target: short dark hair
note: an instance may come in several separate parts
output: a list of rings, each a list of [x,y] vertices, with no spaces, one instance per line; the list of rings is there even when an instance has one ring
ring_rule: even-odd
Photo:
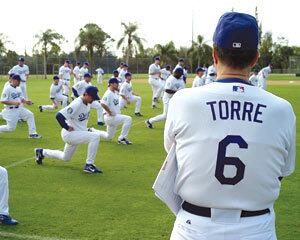
[[[256,56],[257,52],[257,50],[245,50],[231,49],[227,49],[221,48],[215,45],[214,46],[214,50],[215,48],[218,57],[226,66],[238,69],[243,69],[247,67],[252,63]]]

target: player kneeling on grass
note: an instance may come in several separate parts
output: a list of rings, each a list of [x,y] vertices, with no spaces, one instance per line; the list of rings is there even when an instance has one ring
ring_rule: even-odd
[[[143,116],[142,115],[140,112],[141,102],[142,101],[140,96],[133,92],[132,84],[131,82],[132,74],[128,72],[125,75],[125,81],[120,88],[120,93],[119,91],[120,96],[119,99],[120,109],[122,110],[126,104],[130,104],[131,102],[135,102],[135,115],[139,117]]]
[[[132,144],[127,138],[132,121],[131,117],[126,115],[122,115],[120,110],[119,101],[119,93],[118,95],[119,81],[115,78],[111,78],[109,81],[109,85],[107,90],[104,95],[101,101],[102,106],[105,111],[104,120],[107,127],[107,132],[101,131],[101,138],[108,139],[106,140],[111,140],[115,134],[118,125],[123,124],[120,136],[118,138],[118,143],[128,145]]]
[[[84,74],[84,78],[83,80],[76,83],[72,88],[73,93],[74,97],[78,98],[79,96],[83,95],[87,87],[92,86],[91,82],[92,78],[91,74],[87,73]],[[97,124],[101,126],[104,125],[103,114],[103,109],[99,101],[93,101],[91,104],[91,109],[96,109],[97,111]]]
[[[174,72],[166,81],[165,90],[163,98],[164,107],[163,108],[163,113],[154,117],[149,119],[145,122],[148,128],[153,128],[153,123],[165,120],[168,112],[168,107],[170,99],[171,99],[176,92],[186,87],[182,77],[183,75],[183,68],[177,67]]]
[[[58,76],[54,76],[53,78],[53,82],[50,88],[50,99],[52,100],[53,104],[51,105],[40,105],[39,108],[40,112],[42,112],[45,110],[54,110],[58,108],[59,103],[60,101],[63,108],[67,106],[68,102],[68,97],[62,94],[62,90],[63,84],[62,80],[60,80]]]
[[[23,96],[22,92],[19,86],[21,79],[19,75],[13,75],[10,83],[3,90],[1,98],[1,103],[5,104],[5,109],[2,113],[3,119],[6,119],[7,125],[0,126],[0,132],[9,132],[15,130],[19,119],[23,119],[27,122],[28,126],[29,134],[29,138],[42,138],[36,131],[36,127],[33,113],[24,107],[23,104],[32,105],[32,102],[29,100],[25,100]]]
[[[99,100],[98,92],[97,88],[93,86],[89,86],[85,91],[83,95],[76,99],[69,105],[65,108],[61,110],[57,113],[56,118],[62,128],[61,134],[62,138],[65,143],[64,151],[37,148],[35,149],[36,161],[37,164],[41,165],[43,161],[44,157],[50,158],[54,158],[66,161],[70,160],[75,152],[79,144],[88,144],[88,150],[86,162],[84,169],[84,172],[91,173],[102,173],[102,170],[97,168],[94,163],[100,139],[100,131],[92,128],[87,128],[87,124],[89,116],[91,103]]]
[[[8,177],[7,170],[4,168],[0,166],[0,225],[17,225],[18,223],[16,220],[12,219],[9,215],[8,196],[9,195],[8,184]]]

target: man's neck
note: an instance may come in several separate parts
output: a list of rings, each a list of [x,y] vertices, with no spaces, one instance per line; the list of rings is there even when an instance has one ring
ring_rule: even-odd
[[[250,72],[250,68],[242,69],[236,69],[232,68],[222,65],[223,66],[218,65],[216,66],[217,74],[217,80],[221,79],[230,78],[237,78],[242,79],[248,81]]]

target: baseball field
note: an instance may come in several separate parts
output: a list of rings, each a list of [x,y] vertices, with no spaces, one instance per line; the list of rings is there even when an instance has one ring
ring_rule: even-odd
[[[133,124],[128,138],[134,143],[130,146],[116,144],[117,134],[111,142],[101,141],[95,164],[103,169],[104,174],[96,175],[85,174],[82,170],[85,162],[87,146],[80,146],[71,161],[66,162],[49,159],[45,159],[44,164],[40,166],[36,165],[34,159],[34,148],[39,147],[57,149],[63,148],[64,144],[60,136],[60,127],[55,119],[55,112],[38,112],[38,104],[50,104],[49,95],[49,87],[51,83],[51,76],[46,80],[33,76],[28,80],[28,90],[29,96],[34,103],[29,109],[34,112],[38,133],[42,135],[43,139],[28,139],[27,123],[19,123],[16,131],[11,133],[4,133],[0,135],[0,165],[8,168],[10,189],[10,214],[21,223],[15,227],[0,226],[0,239],[23,239],[46,240],[71,239],[131,240],[168,239],[170,234],[175,217],[154,195],[151,188],[157,174],[165,156],[165,152],[163,148],[163,133],[164,123],[155,124],[155,129],[147,129],[143,121],[149,117],[159,114],[162,110],[162,104],[155,110],[151,109],[151,91],[146,79],[146,75],[133,75],[133,82],[134,90],[142,96],[142,108],[141,112],[145,117],[134,117],[134,106],[130,105],[122,112],[132,116]],[[277,231],[279,240],[300,240],[300,187],[300,171],[297,167],[295,173],[282,181],[281,195],[276,203]],[[298,118],[300,118],[300,78],[288,75],[270,75],[268,89],[269,91],[291,102]],[[96,111],[92,109],[89,123],[91,127],[99,128],[96,124]],[[297,129],[297,156],[300,156],[300,124],[298,120]],[[107,75],[104,82],[100,87],[101,95],[106,90]],[[4,77],[0,82],[0,91],[4,83]],[[0,120],[0,124],[5,124],[5,120]],[[189,86],[193,80],[189,79]]]

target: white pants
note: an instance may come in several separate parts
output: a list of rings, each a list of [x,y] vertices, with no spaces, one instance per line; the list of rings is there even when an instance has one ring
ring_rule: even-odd
[[[198,216],[187,212],[181,209],[177,215],[173,230],[170,239],[173,240],[276,240],[275,225],[275,215],[273,209],[270,214],[265,214],[260,216],[252,217],[247,217],[239,218],[240,221],[237,223],[233,223],[227,222],[224,217],[222,222],[217,220],[213,221],[212,218]]]
[[[73,82],[74,80],[74,85],[80,81],[82,80],[79,78],[78,79],[74,77]]]
[[[63,82],[63,93],[66,97],[67,96],[69,95],[70,85],[70,80],[68,80],[64,79]]]
[[[19,119],[23,119],[23,120],[27,121],[28,128],[29,134],[36,134],[36,127],[33,113],[27,109],[23,107],[20,107],[16,109],[5,109],[2,114],[3,118],[6,120],[7,124],[5,125],[1,125],[0,128],[0,132],[6,132],[13,131],[16,129],[17,125]]]
[[[158,100],[160,96],[162,91],[163,91],[163,87],[160,82],[159,79],[151,78],[149,78],[149,84],[151,85],[152,89],[152,105],[156,106],[157,100]]]
[[[24,98],[27,99],[28,98],[27,93],[27,89],[26,82],[22,82],[21,80],[20,85],[20,87]]]
[[[130,103],[134,102],[135,104],[135,113],[139,113],[140,112],[141,102],[141,98],[142,97],[133,95],[128,98],[128,99]],[[119,105],[121,110],[123,109],[126,104],[126,100],[124,100],[120,95],[119,101]]]
[[[107,132],[101,131],[101,138],[103,138],[107,140],[111,140],[114,136],[118,125],[123,124],[120,136],[119,135],[118,140],[120,140],[124,138],[127,138],[132,122],[132,118],[131,117],[126,115],[118,114],[115,116],[110,116],[106,114],[104,117],[105,124],[107,125]]]
[[[0,166],[0,214],[5,215],[9,215],[8,197],[9,196],[8,183],[8,177],[7,170],[4,168]]]
[[[97,111],[97,121],[100,122],[104,122],[103,117],[103,109],[101,103],[98,101],[93,101],[91,104],[91,108],[94,109],[98,110]]]
[[[63,140],[66,144],[65,143],[64,151],[57,150],[43,149],[43,155],[46,157],[50,158],[54,158],[65,161],[69,161],[72,157],[73,156],[78,145],[83,144],[88,144],[88,147],[86,163],[89,164],[93,164],[95,160],[96,155],[100,139],[100,131],[95,129],[91,129],[91,131],[74,131],[70,132],[64,129],[62,129],[61,136]]]
[[[168,105],[169,105],[168,103],[164,103],[163,109],[163,113],[154,117],[149,119],[149,121],[151,124],[155,122],[164,121],[166,119],[168,111]]]
[[[164,94],[164,89],[166,84],[166,80],[160,79],[160,83],[162,88],[160,96],[162,98]]]
[[[65,108],[67,105],[68,101],[68,97],[64,95],[60,94],[56,96],[54,100],[56,102],[56,106],[57,106],[59,101],[60,102],[62,103],[62,108]],[[54,110],[56,109],[55,104],[51,104],[53,105],[43,105],[41,106],[43,110]]]
[[[98,75],[97,79],[97,83],[100,84],[102,83],[103,79],[103,75],[101,74],[102,75]]]

